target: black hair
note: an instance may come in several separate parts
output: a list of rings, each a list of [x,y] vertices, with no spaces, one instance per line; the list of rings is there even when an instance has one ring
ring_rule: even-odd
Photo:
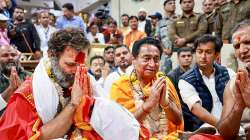
[[[248,19],[249,20],[244,20],[236,25],[234,27],[232,31],[231,32],[232,34],[241,29],[246,27],[250,26],[250,20]]]
[[[124,44],[120,44],[122,45],[118,45],[114,47],[114,51],[115,53],[116,49],[124,47],[125,48],[130,52],[130,50],[128,46]]]
[[[96,55],[90,58],[90,65],[92,65],[92,62],[96,59],[102,59],[105,65],[105,60],[103,56],[97,55]]]
[[[23,11],[24,11],[24,8],[19,6],[17,6],[14,8],[14,12],[16,9],[19,9]]]
[[[138,22],[138,17],[137,16],[133,16],[133,15],[129,17],[129,21],[133,19],[136,19]]]
[[[104,48],[104,53],[108,50],[110,49],[114,49],[114,46],[106,46],[108,47]]]
[[[181,4],[183,0],[180,0],[180,4]],[[193,1],[194,1],[195,0],[193,0]]]
[[[132,53],[133,57],[136,58],[138,57],[140,50],[141,46],[145,44],[153,45],[157,47],[160,52],[160,57],[162,54],[163,50],[161,42],[157,39],[150,37],[146,37],[137,41],[133,44]]]
[[[97,25],[96,22],[91,22],[89,26],[89,28],[90,28],[95,25]]]
[[[193,49],[189,47],[181,47],[183,48],[179,48],[177,51],[177,55],[179,56],[181,52],[189,52],[193,53]]]
[[[115,20],[111,20],[108,24],[108,25],[113,24],[116,26],[117,26],[117,22]]]
[[[129,18],[129,15],[127,14],[122,14],[121,17],[124,17],[125,16]]]
[[[68,9],[70,11],[74,11],[74,7],[72,3],[66,3],[61,7]]]
[[[163,4],[165,6],[168,2],[172,1],[176,1],[174,0],[165,0]]]
[[[53,16],[55,18],[57,17],[53,14],[54,13],[49,12],[49,16]]]
[[[55,32],[52,35],[48,42],[49,51],[51,52],[53,56],[57,56],[58,57],[64,50],[67,46],[69,46],[77,50],[78,51],[85,49],[89,49],[90,48],[90,44],[84,33],[80,29],[76,28],[65,28],[67,29],[62,29]]]
[[[215,48],[215,52],[219,53],[223,45],[223,43],[221,39],[215,36],[208,34],[206,34],[196,39],[194,43],[194,48],[195,52],[196,50],[200,44],[205,44],[211,42],[214,44]]]

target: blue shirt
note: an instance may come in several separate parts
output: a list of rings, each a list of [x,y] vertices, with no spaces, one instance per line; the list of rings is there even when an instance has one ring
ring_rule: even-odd
[[[81,17],[77,16],[75,16],[71,19],[68,19],[63,16],[61,16],[57,19],[56,23],[56,27],[59,29],[64,29],[68,27],[70,27],[81,28],[84,32],[85,34],[86,32],[86,26],[84,22]]]

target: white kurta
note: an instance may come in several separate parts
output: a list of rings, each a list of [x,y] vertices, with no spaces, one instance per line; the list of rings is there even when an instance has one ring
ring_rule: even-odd
[[[100,97],[103,93],[102,89],[96,82],[92,76],[90,76],[90,80],[91,84],[94,94],[95,99],[96,99],[92,113],[91,118],[90,124],[94,129],[103,139],[108,140],[139,140],[139,135],[140,125],[131,113],[129,112],[123,107],[112,101]],[[39,116],[42,120],[43,124],[45,124],[54,118],[56,114],[59,101],[58,92],[55,85],[52,81],[48,76],[45,66],[49,59],[43,58],[38,65],[35,70],[33,75],[33,79],[32,83],[34,99],[36,109]],[[43,103],[46,102],[46,104]]]
[[[187,105],[188,106],[190,111],[191,111],[194,104],[198,102],[201,104],[202,104],[202,102],[197,91],[196,90],[192,85],[184,80],[180,80],[178,84],[179,90],[180,88],[180,93],[183,100]],[[211,113],[215,118],[219,120],[222,112],[222,104],[220,101],[215,88],[215,77],[214,73],[207,77],[204,75],[203,75],[201,71],[200,71],[203,80],[205,84],[209,90],[211,94],[213,102],[213,107]],[[229,69],[227,69],[230,77],[230,80],[235,74],[235,72],[233,70]],[[206,123],[205,123],[200,127],[206,126],[210,126]]]

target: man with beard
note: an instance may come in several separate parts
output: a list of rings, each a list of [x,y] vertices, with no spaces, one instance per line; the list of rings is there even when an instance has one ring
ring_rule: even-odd
[[[24,9],[20,7],[15,7],[14,13],[13,16],[13,27],[10,29],[9,30],[10,43],[15,45],[20,52],[24,53],[32,53],[32,51],[35,55],[35,59],[36,57],[37,59],[41,57],[40,46],[40,39],[37,32],[35,27],[32,23],[25,19],[24,18]]]
[[[123,35],[124,36],[128,33],[130,28],[129,25],[129,15],[127,14],[123,14],[121,17],[122,27],[118,28],[122,31]]]
[[[138,16],[139,21],[138,28],[139,31],[144,32],[148,35],[146,36],[150,36],[152,29],[150,20],[146,19],[147,15],[147,13],[145,9],[143,8],[142,7],[139,11]]]
[[[102,75],[103,68],[105,64],[105,61],[103,57],[101,56],[95,55],[97,56],[92,56],[94,57],[90,58],[90,70],[89,68],[88,73],[92,75],[100,86],[103,87],[104,81],[104,79]]]
[[[250,139],[250,129],[249,125],[250,121],[250,91],[249,86],[250,88],[250,75],[249,77],[250,71],[250,20],[245,20],[237,25],[234,29],[232,33],[233,33],[232,40],[235,51],[236,56],[244,65],[244,67],[238,70],[235,77],[228,83],[224,93],[224,103],[222,115],[220,120],[218,123],[217,127],[220,134],[224,139],[234,139],[239,137],[244,140],[245,136],[247,140]]]
[[[109,74],[105,80],[104,85],[105,98],[106,97],[110,98],[109,97],[111,89],[113,83],[126,73],[127,68],[132,64],[132,56],[129,49],[126,45],[119,45],[115,47],[114,52],[115,59],[115,63],[117,67],[116,71],[113,72]]]
[[[225,8],[230,11],[228,11],[228,20],[225,21],[223,25],[222,34],[222,38],[224,43],[230,43],[232,34],[231,32],[235,25],[236,25],[242,21],[245,20],[250,20],[250,1],[248,0],[232,0],[231,3],[226,4],[230,7]],[[241,64],[237,59],[234,54],[234,50],[232,45],[225,45],[225,47],[223,47],[223,54],[221,58],[221,64],[226,66],[234,68],[236,70],[238,69],[236,68],[241,68]]]
[[[130,49],[131,49],[134,43],[134,42],[147,36],[146,33],[138,30],[138,18],[135,16],[130,16],[129,19],[130,29],[131,29],[128,34],[124,37],[123,44],[127,45]]]
[[[112,72],[116,70],[116,68],[114,60],[114,47],[112,46],[107,46],[104,50],[104,55],[105,65],[103,71],[103,77],[105,78]]]
[[[224,139],[225,140],[235,140],[233,139],[242,140],[250,140],[250,135],[249,131],[250,129],[249,125],[250,121],[250,85],[250,79],[249,75],[250,63],[250,20],[245,20],[235,26],[232,32],[233,36],[232,35],[232,40],[235,51],[236,57],[246,66],[238,70],[235,77],[232,78],[227,84],[224,93],[223,99],[224,101],[222,114],[217,126],[220,136],[202,134],[193,136],[190,140],[220,140]]]
[[[19,59],[18,53],[16,49],[13,47],[9,45],[3,45],[1,46],[0,47],[0,84],[0,95],[1,93],[0,100],[0,110],[1,110],[0,114],[2,114],[3,107],[4,108],[5,108],[9,99],[14,92],[20,85],[30,73],[26,71],[22,68],[18,59]]]
[[[100,90],[96,88],[94,81],[87,73],[87,69],[84,64],[88,55],[90,44],[80,29],[69,28],[55,32],[49,41],[49,58],[45,58],[41,59],[33,74],[32,78],[26,80],[15,93],[10,100],[6,110],[0,121],[0,135],[1,139],[17,140],[18,139],[37,139],[44,140],[61,138],[70,139],[77,139],[100,140],[104,139],[113,140],[139,140],[139,125],[132,115],[124,109],[113,102],[100,98],[95,97]]]

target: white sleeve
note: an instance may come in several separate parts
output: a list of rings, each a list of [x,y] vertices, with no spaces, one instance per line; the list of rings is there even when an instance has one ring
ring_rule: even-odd
[[[192,108],[195,103],[200,102],[202,105],[202,103],[201,99],[200,99],[198,94],[194,87],[190,84],[184,80],[180,80],[178,84],[178,86],[180,90],[180,94],[182,98],[182,99],[184,102],[185,103],[188,105],[190,112],[192,109]]]
[[[104,82],[104,91],[105,95],[104,96],[109,99],[110,98],[110,94],[113,82],[113,77],[111,72],[107,77]]]
[[[102,98],[96,98],[95,102],[91,117],[90,122],[91,125],[98,134],[105,140],[138,140],[139,138],[139,134],[140,126],[138,122],[132,114],[123,107],[120,105],[112,101]]]
[[[236,76],[236,74],[232,69],[228,68],[227,69],[228,73],[230,78],[231,79]]]
[[[3,99],[1,95],[0,96],[0,111],[4,109],[7,105],[7,102]]]
[[[101,33],[99,33],[100,39],[101,40],[99,40],[101,44],[105,44],[105,42],[104,35]]]
[[[94,98],[95,97],[103,97],[104,95],[104,90],[102,86],[101,88],[101,85],[97,83],[97,82],[92,75],[88,74],[90,77],[90,81],[93,91]]]

